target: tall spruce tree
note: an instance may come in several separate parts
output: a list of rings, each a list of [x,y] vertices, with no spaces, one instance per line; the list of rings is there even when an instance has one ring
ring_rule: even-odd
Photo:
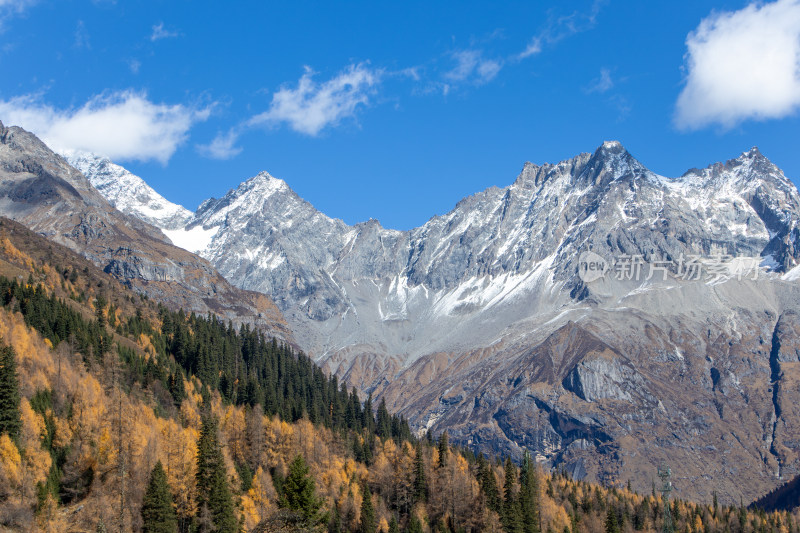
[[[327,529],[328,533],[342,533],[342,525],[341,514],[339,508],[338,502],[334,502],[332,513],[328,513],[331,515],[329,520]]]
[[[200,519],[210,518],[217,533],[237,533],[239,528],[234,512],[233,502],[227,479],[224,461],[217,437],[217,421],[212,415],[205,415],[202,422],[198,443],[196,483],[197,487],[197,506]]]
[[[615,509],[613,505],[609,505],[606,517],[605,524],[605,533],[620,533],[620,529],[617,518],[617,514]]]
[[[438,461],[438,467],[442,467],[446,466],[449,451],[448,440],[448,435],[445,430],[440,437],[438,443],[438,452],[439,456]]]
[[[421,523],[419,519],[415,513],[412,513],[406,531],[408,533],[423,533],[423,528]]]
[[[301,514],[309,525],[315,525],[325,522],[328,518],[321,514],[322,500],[316,496],[315,480],[309,474],[309,469],[302,455],[298,454],[289,466],[289,471],[282,488],[283,493],[281,501],[282,506]]]
[[[21,428],[19,387],[14,350],[9,346],[2,346],[0,349],[0,434],[7,433],[14,441],[18,440]]]
[[[539,485],[538,473],[534,462],[531,457],[527,449],[524,454],[520,472],[520,483],[519,504],[520,512],[524,533],[540,533],[540,516],[539,512],[540,508]]]
[[[390,438],[392,435],[392,418],[388,411],[384,398],[381,398],[377,413],[377,427],[376,431],[378,436],[384,439]]]
[[[490,465],[486,461],[482,453],[479,453],[477,461],[478,467],[478,479],[485,498],[487,507],[500,515],[502,508],[501,501],[495,476]]]
[[[414,500],[418,502],[426,502],[428,498],[428,490],[421,445],[418,443],[416,447],[416,452],[414,464],[414,477],[413,490]]]
[[[517,479],[516,469],[509,456],[506,460],[505,465],[504,497],[501,520],[504,529],[506,533],[522,533],[523,530],[519,504],[518,500],[515,493],[515,486]]]
[[[372,496],[368,485],[365,481],[363,484],[363,494],[360,515],[360,522],[359,533],[375,533],[376,529],[375,516],[375,511],[372,502]]]
[[[177,529],[177,518],[167,480],[166,474],[160,461],[158,461],[152,471],[142,504],[141,513],[143,522],[142,531],[146,533],[175,533]]]

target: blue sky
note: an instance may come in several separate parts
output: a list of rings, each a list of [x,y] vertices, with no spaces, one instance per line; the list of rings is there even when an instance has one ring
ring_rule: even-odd
[[[555,162],[595,148],[605,140],[616,139],[653,171],[670,176],[736,156],[755,145],[796,181],[800,174],[797,109],[800,104],[800,0],[753,4],[741,1],[642,2],[638,1],[506,2],[499,6],[481,2],[337,2],[333,3],[191,2],[0,0],[0,120],[32,130],[56,148],[90,150],[105,154],[143,178],[168,199],[192,209],[209,196],[219,196],[263,169],[281,178],[324,213],[352,223],[376,217],[384,226],[406,230],[450,209],[459,199],[490,186],[511,184],[525,162]]]

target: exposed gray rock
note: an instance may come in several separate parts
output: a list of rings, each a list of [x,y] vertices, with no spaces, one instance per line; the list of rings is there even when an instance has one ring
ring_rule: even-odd
[[[293,339],[280,313],[266,296],[238,289],[225,280],[207,261],[171,244],[159,229],[137,218],[143,211],[136,211],[137,217],[127,215],[115,209],[91,184],[83,174],[68,164],[66,160],[53,152],[34,135],[18,127],[6,127],[0,122],[0,213],[77,252],[140,292],[159,298],[165,305],[203,313],[214,312],[225,320],[255,324],[291,343]],[[91,168],[98,171],[107,171],[113,166],[109,161],[102,161]],[[116,167],[117,175],[123,182],[128,179],[120,167]]]
[[[800,370],[797,366],[797,315],[800,305],[800,196],[795,186],[755,148],[727,162],[669,179],[650,172],[617,142],[607,142],[594,151],[556,164],[526,165],[508,188],[493,187],[461,200],[453,210],[407,232],[384,229],[374,220],[351,226],[323,215],[295,194],[285,183],[264,172],[200,207],[184,232],[208,239],[201,253],[236,285],[270,294],[286,315],[302,347],[345,380],[386,399],[389,407],[407,416],[416,430],[448,431],[453,440],[476,449],[519,457],[526,447],[540,460],[610,484],[631,478],[637,490],[648,491],[655,467],[666,459],[674,464],[682,495],[709,499],[714,488],[728,504],[751,499],[775,486],[781,477],[800,472]],[[610,262],[621,255],[639,255],[647,265],[663,259],[675,263],[700,257],[710,269],[716,256],[750,256],[765,267],[755,279],[726,272],[720,279],[686,280],[643,269],[639,278],[617,280],[613,270],[603,278],[585,283],[578,274],[578,260],[587,250]],[[713,486],[705,475],[710,467],[717,473]]]

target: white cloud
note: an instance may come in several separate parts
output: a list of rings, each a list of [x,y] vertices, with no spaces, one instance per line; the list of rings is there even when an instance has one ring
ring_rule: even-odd
[[[90,37],[88,32],[83,21],[79,19],[75,32],[74,48],[83,48],[89,50],[91,49]]]
[[[152,26],[152,32],[149,38],[152,42],[163,39],[170,38],[178,37],[181,35],[178,31],[166,29],[163,22],[159,22],[158,24]]]
[[[31,131],[41,138],[54,150],[79,150],[102,154],[114,160],[156,160],[165,165],[179,145],[186,140],[190,128],[197,122],[207,120],[211,108],[199,109],[182,105],[157,104],[150,101],[145,94],[131,91],[124,91],[94,97],[78,109],[59,110],[42,102],[38,96],[27,95],[0,102],[0,119],[7,125],[17,125]]]
[[[37,0],[0,0],[0,9],[1,9],[7,12],[14,12],[19,13],[23,11],[27,8],[35,4]]]
[[[541,53],[545,45],[552,45],[564,39],[591,29],[595,26],[601,9],[606,0],[594,0],[589,10],[577,10],[567,15],[555,16],[550,16],[547,22],[540,32],[531,39],[525,49],[514,57],[519,60]]]
[[[38,0],[0,0],[0,30],[2,30],[6,21],[15,15],[20,15],[27,9],[35,4]]]
[[[745,119],[761,120],[789,116],[800,107],[800,0],[780,0],[769,4],[753,3],[736,12],[716,12],[703,19],[698,27],[688,35],[686,61],[687,75],[686,84],[678,98],[676,106],[675,125],[682,129],[697,129],[715,123],[729,129]]]
[[[343,119],[354,116],[359,106],[368,105],[370,96],[381,79],[382,71],[371,69],[362,63],[357,65],[351,65],[333,78],[320,84],[313,80],[313,71],[307,67],[295,88],[283,87],[273,94],[272,101],[268,110],[254,117],[247,124],[251,126],[264,125],[272,126],[285,123],[294,130],[314,137],[327,126],[337,124]]]
[[[498,73],[501,69],[502,65],[499,61],[490,59],[485,59],[481,51],[477,50],[460,50],[451,54],[456,63],[452,69],[444,74],[445,79],[455,82],[471,82],[479,85],[491,81]]]
[[[605,93],[614,87],[614,82],[611,76],[610,70],[606,68],[602,68],[599,77],[594,79],[586,89],[586,93]]]
[[[234,128],[225,133],[219,132],[210,144],[204,145],[198,145],[197,148],[200,154],[213,159],[225,160],[230,159],[242,152],[242,148],[235,145],[239,138],[239,134]]]
[[[536,54],[541,53],[542,49],[541,37],[535,36],[529,43],[523,51],[516,57],[519,59],[523,59]]]

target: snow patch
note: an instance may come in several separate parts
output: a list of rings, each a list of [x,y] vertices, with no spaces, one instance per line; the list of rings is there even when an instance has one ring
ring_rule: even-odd
[[[800,264],[792,269],[782,276],[782,279],[786,281],[795,281],[800,280]]]
[[[196,226],[190,229],[162,230],[165,235],[177,246],[193,253],[197,253],[207,248],[219,229],[219,225],[209,229],[205,229],[201,226]]]

